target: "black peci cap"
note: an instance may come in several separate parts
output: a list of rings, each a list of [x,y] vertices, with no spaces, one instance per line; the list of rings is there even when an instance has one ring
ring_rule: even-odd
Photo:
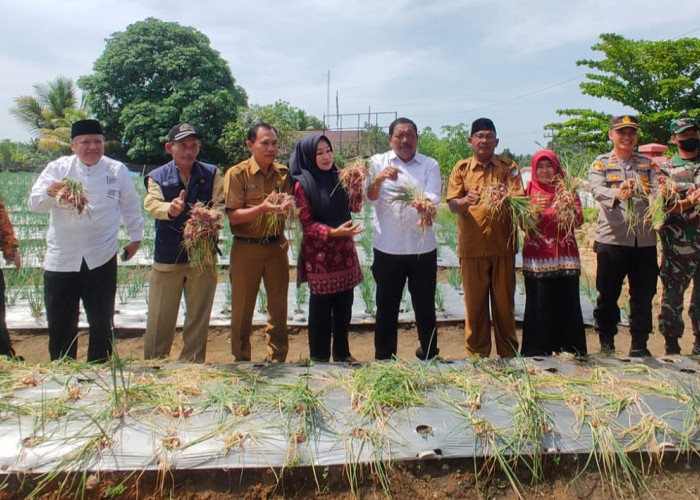
[[[104,132],[100,123],[100,122],[94,119],[85,119],[74,122],[71,127],[71,139],[81,135],[93,134],[97,134],[104,135]]]
[[[486,130],[491,131],[497,132],[495,126],[492,120],[487,118],[478,118],[472,123],[471,128],[471,134],[472,136],[477,132]]]

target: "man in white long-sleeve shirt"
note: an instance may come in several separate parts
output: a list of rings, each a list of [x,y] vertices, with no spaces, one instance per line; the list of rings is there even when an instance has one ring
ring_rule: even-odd
[[[375,336],[375,358],[379,360],[390,359],[396,355],[399,307],[404,287],[407,281],[415,316],[420,346],[416,351],[418,359],[431,359],[438,355],[435,303],[437,264],[436,238],[432,225],[419,227],[420,214],[416,208],[392,201],[397,189],[410,184],[421,192],[436,206],[440,201],[441,185],[439,165],[435,160],[417,152],[418,136],[416,123],[406,118],[398,118],[389,126],[389,141],[392,150],[371,157],[372,180],[367,187],[366,198],[375,210],[372,272],[376,282],[376,296],[377,310]]]
[[[144,223],[141,211],[141,202],[126,167],[122,163],[104,156],[104,133],[98,120],[87,119],[74,122],[71,131],[71,149],[76,154],[62,157],[49,163],[32,187],[28,202],[29,210],[51,214],[46,239],[47,246],[44,262],[44,294],[49,334],[49,351],[52,360],[66,357],[75,359],[77,355],[77,344],[79,305],[82,299],[89,326],[89,343],[87,357],[88,362],[101,362],[109,359],[113,346],[113,321],[116,286],[117,255],[119,248],[118,234],[122,218],[130,237],[130,243],[124,248],[123,259],[128,260],[136,253],[142,240]],[[70,194],[64,189],[68,178],[81,183],[85,192],[84,196]]]

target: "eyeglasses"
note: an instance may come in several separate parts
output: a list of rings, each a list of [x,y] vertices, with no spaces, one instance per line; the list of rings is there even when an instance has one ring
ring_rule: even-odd
[[[476,134],[471,137],[478,141],[492,141],[496,139],[496,135],[494,134]]]

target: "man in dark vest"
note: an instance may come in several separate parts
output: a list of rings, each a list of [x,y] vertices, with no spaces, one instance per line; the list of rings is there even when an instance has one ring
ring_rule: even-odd
[[[174,159],[149,173],[145,179],[147,194],[143,204],[146,210],[155,220],[155,240],[154,261],[149,281],[148,317],[144,341],[144,359],[151,359],[169,356],[175,332],[177,316],[183,291],[185,296],[185,319],[182,333],[184,345],[179,357],[180,361],[195,362],[205,362],[205,356],[209,321],[217,283],[216,265],[195,266],[191,264],[183,247],[183,228],[189,217],[192,206],[198,201],[213,209],[224,212],[223,182],[216,166],[201,162],[196,159],[201,147],[201,136],[191,124],[183,123],[171,128],[164,148]]]

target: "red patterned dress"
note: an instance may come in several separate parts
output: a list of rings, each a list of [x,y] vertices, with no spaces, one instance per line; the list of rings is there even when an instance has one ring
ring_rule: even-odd
[[[294,187],[294,195],[303,232],[300,254],[298,258],[297,269],[297,284],[308,282],[311,293],[317,295],[331,294],[352,289],[362,281],[363,277],[353,237],[332,238],[329,234],[332,227],[313,220],[311,212],[308,208],[309,202],[301,183],[296,183]],[[360,196],[350,200],[350,212],[359,212],[363,203]]]

